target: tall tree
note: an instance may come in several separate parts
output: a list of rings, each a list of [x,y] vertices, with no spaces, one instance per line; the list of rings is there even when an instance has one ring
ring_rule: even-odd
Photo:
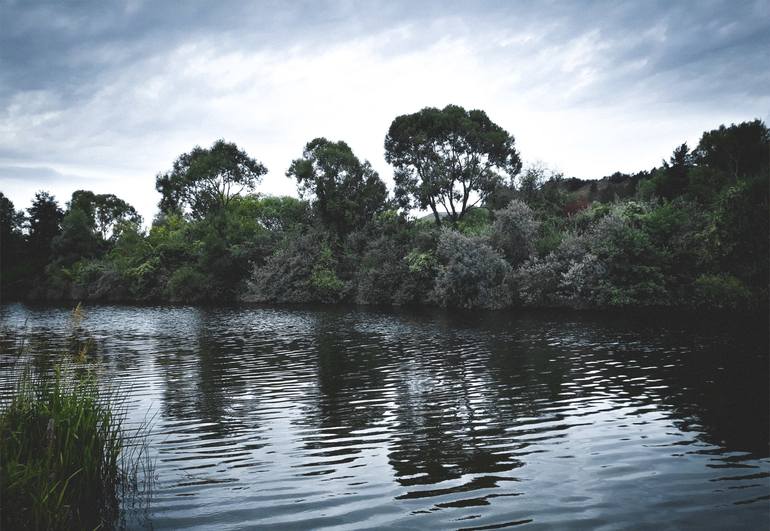
[[[265,166],[249,156],[235,144],[219,139],[209,148],[194,147],[191,152],[183,154],[176,159],[171,170],[156,177],[156,189],[162,196],[159,206],[163,213],[188,212],[194,219],[201,219],[212,213],[226,208],[232,198],[245,191],[253,191],[267,170]]]
[[[102,240],[106,240],[114,235],[114,230],[120,223],[127,222],[140,224],[142,219],[132,205],[112,194],[95,194],[91,191],[79,190],[73,193],[69,206],[69,210],[80,209],[86,214],[94,231],[99,235]]]
[[[16,211],[13,202],[0,191],[0,245],[4,245],[10,242],[13,237],[21,237],[22,233],[22,227],[24,220],[24,216],[22,211]]]
[[[694,160],[696,164],[724,172],[734,182],[742,178],[758,176],[767,176],[770,163],[770,130],[760,119],[726,127],[722,125],[717,129],[703,133],[698,145],[694,152]]]
[[[24,220],[24,212],[15,210],[13,203],[0,191],[0,297],[5,298],[16,295],[27,272],[27,265],[24,259],[24,239],[22,231]]]
[[[62,232],[52,240],[52,250],[55,263],[62,265],[70,265],[83,258],[91,258],[97,254],[100,242],[87,213],[79,207],[69,209],[62,219]]]
[[[663,160],[663,166],[664,172],[659,187],[659,192],[662,197],[669,199],[679,196],[685,193],[689,183],[689,172],[693,165],[693,157],[686,143],[683,143],[674,150],[668,162]]]
[[[461,219],[472,206],[484,200],[506,177],[511,178],[521,170],[521,161],[514,144],[514,137],[489,119],[485,112],[478,110],[467,111],[460,106],[448,105],[443,109],[425,108],[417,113],[399,116],[392,123],[385,140],[385,158],[395,169],[396,197],[403,207],[431,208],[437,224],[441,224],[440,207],[452,222]]]
[[[287,176],[296,178],[300,194],[304,197],[312,196],[314,209],[323,223],[335,230],[337,234],[344,235],[370,221],[375,214],[384,210],[386,206],[387,190],[385,185],[368,161],[361,162],[353,153],[350,147],[343,141],[333,142],[323,138],[316,138],[305,146],[302,158],[294,160],[287,172]]]
[[[64,214],[55,198],[47,192],[41,191],[36,194],[31,207],[28,210],[28,218],[29,234],[28,239],[31,264],[36,273],[40,272],[50,260],[52,251],[51,245],[53,240],[61,231],[61,224]]]

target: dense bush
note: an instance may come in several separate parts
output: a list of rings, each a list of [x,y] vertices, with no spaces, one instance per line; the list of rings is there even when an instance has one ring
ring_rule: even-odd
[[[695,282],[695,301],[698,306],[710,308],[738,309],[746,307],[750,303],[751,293],[747,288],[740,280],[733,276],[728,274],[705,274],[699,276]]]
[[[437,253],[440,263],[432,297],[439,305],[447,307],[496,309],[509,305],[509,296],[504,284],[511,267],[499,254],[480,237],[466,236],[450,230],[445,230],[439,239]]]
[[[362,256],[359,270],[357,274],[355,301],[360,304],[387,304],[402,305],[416,301],[418,288],[407,260],[404,254],[405,250],[403,245],[399,245],[397,241],[386,237],[380,237],[369,245]]]
[[[334,268],[335,261],[328,243],[323,240],[323,236],[316,233],[307,233],[288,240],[271,256],[267,260],[265,264],[254,269],[252,277],[248,282],[248,288],[242,297],[243,301],[292,303],[315,302],[337,302],[344,297],[347,285],[338,278]]]
[[[501,252],[512,265],[518,265],[528,258],[534,251],[534,244],[540,223],[536,220],[533,210],[521,200],[513,200],[503,209],[495,211],[495,218],[492,229],[491,236],[492,245]]]
[[[174,302],[198,302],[208,299],[208,279],[205,275],[191,266],[185,265],[173,272],[168,281],[166,288],[166,292],[168,299]]]
[[[590,298],[585,301],[580,301],[579,305],[591,306],[595,301],[592,291],[596,285],[573,285],[577,280],[568,279],[569,285],[563,285],[562,278],[574,265],[582,263],[587,254],[587,245],[585,239],[572,234],[566,236],[557,248],[543,257],[534,257],[526,261],[517,269],[513,275],[516,297],[519,302],[527,306],[562,306],[575,299],[575,293],[588,293]]]

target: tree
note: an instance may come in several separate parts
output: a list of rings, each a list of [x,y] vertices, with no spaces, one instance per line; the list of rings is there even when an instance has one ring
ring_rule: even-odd
[[[156,177],[156,189],[162,196],[159,206],[163,213],[188,212],[195,219],[205,218],[211,213],[219,211],[227,207],[233,197],[245,191],[253,191],[267,170],[265,166],[245,153],[234,144],[220,139],[207,149],[196,146],[193,150],[178,157],[171,170]]]
[[[542,189],[547,182],[552,178],[560,179],[561,175],[549,170],[543,163],[538,162],[528,166],[522,175],[518,179],[517,195],[524,201],[528,203],[533,203],[540,199]]]
[[[368,161],[361,162],[353,153],[350,147],[343,141],[333,142],[323,138],[316,138],[305,146],[302,158],[294,160],[287,172],[287,176],[296,178],[300,193],[303,197],[310,196],[314,198],[313,207],[322,222],[340,235],[345,235],[369,222],[373,216],[386,208],[387,190],[385,185],[373,169]]]
[[[696,164],[725,172],[733,182],[743,178],[763,175],[767,178],[770,161],[770,131],[762,121],[758,119],[750,122],[744,122],[738,125],[733,124],[729,127],[721,126],[717,129],[708,132],[704,132],[694,153],[694,160]]]
[[[433,213],[437,224],[441,223],[440,206],[453,224],[462,218],[469,208],[482,201],[507,177],[512,178],[521,170],[520,156],[514,146],[514,137],[493,122],[480,110],[467,110],[455,105],[448,105],[443,109],[425,108],[416,113],[397,117],[392,123],[385,140],[385,158],[395,169],[396,197],[405,209],[414,206],[424,209],[429,207]]]
[[[51,244],[53,240],[61,231],[60,225],[64,215],[55,198],[47,192],[41,191],[36,194],[31,207],[28,210],[28,216],[29,232],[28,241],[33,270],[40,273],[51,258]]]
[[[79,190],[73,193],[69,205],[69,210],[80,209],[86,214],[94,231],[104,240],[115,236],[115,230],[123,221],[141,225],[142,219],[134,207],[113,194],[95,194],[91,191]]]
[[[663,161],[663,171],[658,186],[658,191],[661,196],[667,199],[672,199],[684,194],[687,189],[689,180],[689,172],[693,165],[693,157],[686,143],[683,143],[674,150],[669,161]]]
[[[93,229],[92,223],[87,213],[79,208],[70,208],[62,220],[62,232],[52,240],[52,250],[58,264],[70,265],[82,258],[91,258],[98,252],[99,240]]]
[[[4,298],[15,292],[24,278],[27,267],[24,258],[24,238],[22,232],[24,216],[22,211],[15,211],[14,204],[0,191],[0,295]]]
[[[15,210],[14,204],[0,191],[0,244],[4,247],[16,238],[20,238],[22,234],[21,231],[24,220],[23,212]]]

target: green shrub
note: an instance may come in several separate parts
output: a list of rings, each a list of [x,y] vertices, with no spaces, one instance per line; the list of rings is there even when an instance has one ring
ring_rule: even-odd
[[[456,228],[462,233],[466,235],[481,235],[485,234],[490,230],[491,218],[490,212],[488,209],[481,207],[469,209],[463,218],[458,220]]]
[[[515,266],[526,260],[534,250],[534,242],[540,223],[535,220],[534,213],[530,207],[520,200],[513,200],[503,209],[495,211],[495,219],[491,235],[491,242],[493,247],[499,250],[510,263]]]
[[[169,279],[166,288],[167,294],[172,301],[179,302],[197,302],[205,299],[207,292],[207,276],[191,266],[185,265],[176,270]]]
[[[446,229],[441,235],[437,251],[441,264],[435,283],[432,297],[441,306],[448,307],[496,309],[507,306],[510,302],[509,291],[505,287],[505,281],[511,268],[505,259],[480,238],[466,236]]]
[[[710,308],[731,309],[736,309],[749,307],[752,299],[750,290],[737,278],[728,274],[703,274],[698,277],[695,282],[695,289],[696,305],[703,306]]]

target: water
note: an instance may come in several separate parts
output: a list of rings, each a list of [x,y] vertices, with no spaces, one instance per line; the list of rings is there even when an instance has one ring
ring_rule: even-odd
[[[221,308],[88,306],[84,325],[96,343],[105,376],[128,393],[132,422],[154,414],[150,443],[158,477],[148,523],[156,529],[495,529],[511,527],[574,529],[766,529],[770,527],[770,406],[767,323],[744,319],[728,324],[713,319],[697,323],[666,316],[381,311],[350,308]],[[62,348],[69,325],[69,308],[8,305],[0,310],[5,351],[26,326],[29,347],[43,368],[46,357]],[[8,380],[10,356],[0,355],[0,386]]]

